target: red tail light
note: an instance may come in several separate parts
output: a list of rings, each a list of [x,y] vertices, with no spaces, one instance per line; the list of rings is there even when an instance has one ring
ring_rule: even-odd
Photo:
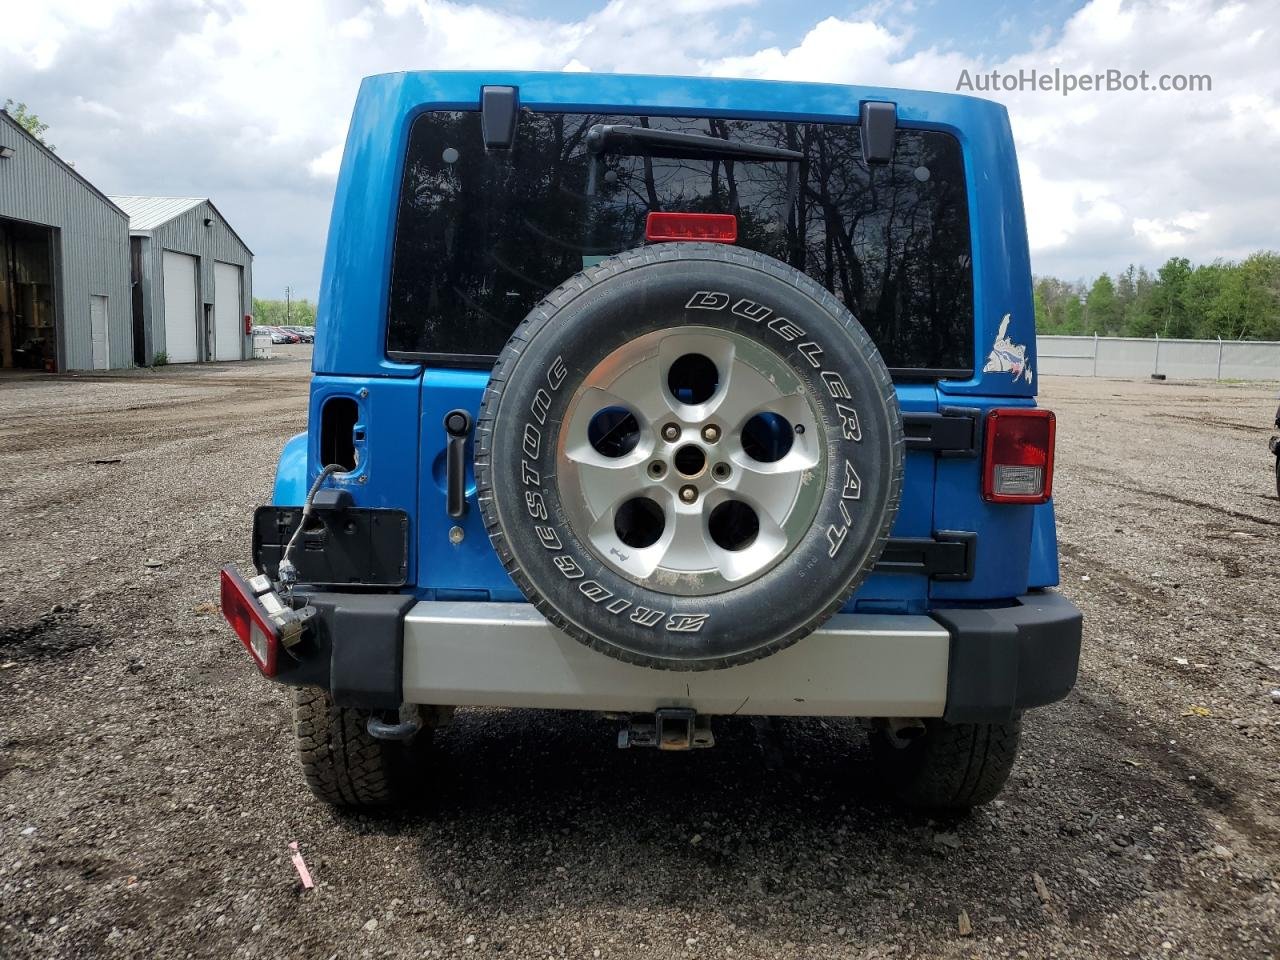
[[[705,241],[727,243],[735,243],[737,238],[737,220],[735,215],[727,214],[649,212],[646,222],[646,240],[650,242],[693,241]]]
[[[233,628],[263,674],[271,678],[276,672],[281,640],[280,630],[269,618],[259,603],[259,593],[251,582],[245,580],[232,566],[221,569],[220,586],[220,597],[223,616]],[[267,577],[256,578],[267,582],[263,586],[265,592],[274,599]]]
[[[983,469],[983,498],[989,502],[1032,504],[1044,503],[1051,498],[1055,434],[1055,418],[1052,412],[1039,409],[990,409],[986,418]]]

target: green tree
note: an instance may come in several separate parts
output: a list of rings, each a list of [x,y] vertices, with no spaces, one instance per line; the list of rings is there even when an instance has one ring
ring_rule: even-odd
[[[295,299],[288,301],[284,299],[261,299],[255,297],[253,302],[255,323],[267,326],[289,325],[300,326],[314,326],[316,319],[316,306],[307,299]]]
[[[1116,297],[1120,319],[1120,326],[1122,330],[1126,329],[1132,320],[1137,299],[1136,281],[1137,275],[1137,269],[1135,265],[1130,263],[1125,271],[1118,274],[1115,281]]]
[[[1122,335],[1140,337],[1151,337],[1160,331],[1154,312],[1153,303],[1158,283],[1145,267],[1139,266],[1133,277],[1133,299],[1123,318]]]
[[[1186,306],[1187,287],[1193,272],[1189,260],[1184,257],[1172,257],[1157,270],[1158,281],[1152,292],[1151,311],[1159,325],[1161,336],[1173,338],[1194,336],[1195,324]]]
[[[47,142],[43,136],[49,128],[48,124],[42,122],[36,114],[30,111],[25,102],[16,102],[10,98],[5,101],[4,110],[21,126],[29,133],[52,151],[56,149],[54,145]]]
[[[1085,325],[1088,329],[1080,331],[1086,333],[1113,334],[1120,331],[1120,306],[1116,296],[1116,289],[1109,275],[1103,273],[1095,281],[1088,294],[1085,305],[1086,314]]]
[[[1085,321],[1085,307],[1079,295],[1066,298],[1063,304],[1064,312],[1063,333],[1073,335],[1081,335],[1087,333]]]
[[[1033,310],[1036,329],[1040,332],[1047,332],[1050,325],[1047,306],[1040,282],[1033,287]]]
[[[1242,274],[1237,265],[1231,264],[1224,270],[1217,293],[1210,305],[1207,319],[1209,332],[1224,339],[1244,339],[1247,328],[1247,292]]]
[[[1210,339],[1217,337],[1220,333],[1212,321],[1215,303],[1221,294],[1226,275],[1231,267],[1220,260],[1216,260],[1210,264],[1203,264],[1195,268],[1187,280],[1184,295],[1184,307],[1194,327],[1194,337]]]
[[[1068,334],[1081,332],[1079,302],[1083,287],[1077,283],[1066,282],[1050,277],[1036,278],[1033,289],[1033,296],[1036,308],[1036,325],[1038,333],[1049,334]],[[1073,301],[1076,307],[1069,306]]]
[[[1225,339],[1268,339],[1280,336],[1280,255],[1267,251],[1258,251],[1237,265],[1232,265],[1226,270],[1221,288],[1210,310],[1210,319],[1217,334]]]
[[[1194,267],[1186,257],[1172,257],[1153,275],[1143,267],[1130,265],[1113,280],[1106,273],[1098,277],[1084,295],[1085,285],[1047,277],[1035,277],[1034,288],[1037,328],[1041,333],[1179,337],[1238,339],[1280,339],[1280,252],[1258,251],[1238,263],[1219,260]]]

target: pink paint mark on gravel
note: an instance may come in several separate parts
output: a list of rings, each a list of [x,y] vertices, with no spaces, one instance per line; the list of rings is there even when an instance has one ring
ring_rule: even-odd
[[[314,883],[308,868],[298,848],[298,844],[295,840],[288,845],[292,853],[292,862],[301,880],[304,890],[314,889]]]

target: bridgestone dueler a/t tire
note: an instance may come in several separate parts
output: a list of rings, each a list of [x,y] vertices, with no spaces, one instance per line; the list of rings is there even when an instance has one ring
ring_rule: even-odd
[[[1020,739],[1021,717],[995,724],[949,723],[939,719],[925,719],[926,732],[904,747],[895,746],[883,730],[872,730],[871,743],[874,760],[890,793],[908,807],[927,812],[962,812],[995,799],[1005,785],[1016,760]]]
[[[335,706],[326,690],[307,687],[295,688],[294,727],[299,758],[307,784],[317,797],[335,806],[357,809],[404,807],[420,802],[423,793],[430,729],[425,729],[409,742],[377,740],[367,732],[368,712]]]
[[[726,668],[773,654],[811,633],[841,607],[878,560],[898,507],[902,467],[901,415],[890,375],[870,338],[845,307],[820,285],[783,263],[751,250],[718,244],[678,243],[645,247],[616,256],[578,274],[537,305],[515,331],[494,367],[477,423],[475,457],[478,499],[492,543],[515,583],[550,621],[587,646],[629,663],[674,670]],[[717,328],[754,341],[776,354],[803,382],[825,436],[825,482],[812,524],[788,555],[753,581],[705,595],[678,595],[640,585],[601,560],[584,535],[570,524],[556,475],[559,434],[568,407],[580,385],[605,357],[638,337],[667,329],[693,326]]]

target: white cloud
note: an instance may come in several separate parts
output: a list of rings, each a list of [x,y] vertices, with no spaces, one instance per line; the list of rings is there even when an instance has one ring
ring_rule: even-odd
[[[1170,218],[1134,218],[1133,223],[1134,232],[1156,248],[1175,248],[1184,246],[1195,237],[1196,231],[1209,220],[1209,215],[1202,211],[1188,211]]]
[[[906,46],[906,39],[869,20],[847,21],[832,17],[825,19],[808,32],[797,46],[785,51],[774,46],[745,56],[729,57],[705,64],[707,71],[720,76],[742,76],[786,80],[819,79],[837,79],[849,83],[851,74],[873,77],[877,69],[886,69],[891,61]],[[815,72],[829,74],[817,78]]]
[[[373,36],[374,30],[373,18],[370,11],[365,10],[354,16],[341,21],[336,26],[336,31],[339,36],[356,39],[367,39]]]
[[[1213,94],[995,93],[1009,108],[1020,157],[1035,269],[1074,278],[1121,268],[1131,260],[1155,266],[1173,251],[1201,260],[1239,256],[1275,242],[1273,226],[1280,218],[1273,163],[1280,150],[1280,22],[1268,0],[1093,0],[1054,32],[1027,39],[1026,51],[999,63],[915,42],[911,17],[928,17],[929,4],[914,13],[901,3],[873,2],[850,16],[813,22],[794,46],[779,45],[751,20],[753,0],[610,0],[577,20],[450,0],[332,0],[301,15],[295,5],[268,0],[80,0],[43,0],[7,9],[0,37],[0,96],[25,100],[49,123],[60,153],[108,192],[212,196],[258,254],[256,277],[265,294],[286,283],[315,292],[332,189],[351,106],[361,76],[393,70],[490,67],[704,74],[819,80],[953,91],[961,70],[1061,69],[1082,72],[1109,68],[1213,75]]]
[[[342,154],[341,144],[331,147],[312,159],[308,165],[309,172],[315,177],[322,179],[335,179],[339,171]]]
[[[125,119],[123,114],[119,111],[95,100],[77,96],[73,101],[75,107],[83,113],[105,118],[118,122]]]

